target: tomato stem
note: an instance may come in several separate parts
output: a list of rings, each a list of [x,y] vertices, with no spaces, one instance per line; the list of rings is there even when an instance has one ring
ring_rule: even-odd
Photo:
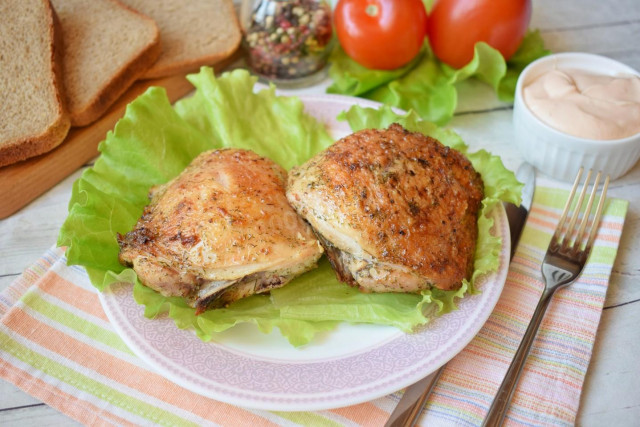
[[[378,6],[374,4],[370,4],[366,6],[365,12],[366,14],[372,17],[376,17],[378,15],[379,9],[378,11]]]

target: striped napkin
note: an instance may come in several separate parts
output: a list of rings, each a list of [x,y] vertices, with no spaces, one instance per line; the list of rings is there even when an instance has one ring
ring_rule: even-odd
[[[400,398],[402,391],[362,404],[331,410],[312,412],[273,412],[236,407],[201,396],[172,383],[150,369],[123,342],[111,326],[101,307],[97,294],[83,269],[66,265],[63,249],[50,250],[0,295],[0,376],[77,421],[89,425],[383,425]],[[508,414],[507,425],[573,425],[611,273],[621,235],[628,201],[609,199],[592,256],[578,282],[559,292],[551,303]],[[504,291],[494,311],[480,332],[465,349],[448,364],[419,421],[423,425],[480,424],[510,363],[543,288],[539,265],[569,191],[539,185],[531,213],[509,271]]]

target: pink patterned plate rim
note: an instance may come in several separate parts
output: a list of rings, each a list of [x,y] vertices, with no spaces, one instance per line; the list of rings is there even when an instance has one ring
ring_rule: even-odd
[[[169,317],[148,319],[144,317],[144,307],[134,302],[131,283],[119,284],[100,294],[100,301],[113,326],[132,351],[164,377],[192,391],[220,401],[240,406],[266,410],[299,411],[331,409],[361,403],[392,393],[413,383],[441,367],[463,349],[479,331],[497,303],[505,282],[509,263],[509,230],[504,208],[500,205],[490,213],[494,220],[494,233],[504,241],[500,255],[500,265],[497,271],[480,279],[477,286],[482,292],[460,299],[457,311],[436,318],[427,325],[410,334],[386,326],[341,324],[337,330],[322,334],[311,343],[298,349],[294,348],[276,331],[266,335],[250,324],[238,325],[220,334],[208,343],[201,341],[192,331],[178,329]],[[376,107],[380,104],[355,98],[332,95],[302,96],[307,113],[327,124],[333,136],[338,138],[350,133],[349,125],[334,118],[354,104]]]

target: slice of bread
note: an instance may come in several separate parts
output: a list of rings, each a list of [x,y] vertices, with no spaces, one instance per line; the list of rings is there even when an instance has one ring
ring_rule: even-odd
[[[56,43],[59,32],[57,18],[48,0],[22,0],[18,1],[0,1],[0,166],[5,166],[47,152],[61,143],[67,135],[70,125],[69,118],[65,110],[59,68],[59,39]]]
[[[162,51],[159,60],[145,73],[144,78],[152,78],[163,77],[179,73],[195,71],[204,65],[211,65],[232,55],[238,47],[241,40],[241,32],[237,17],[231,0],[122,0],[129,6],[154,19],[160,28]]]
[[[67,107],[71,118],[72,126],[84,126],[96,120],[153,64],[161,53],[159,29],[152,19],[139,13],[116,0],[51,0],[61,23],[64,44],[63,71]]]

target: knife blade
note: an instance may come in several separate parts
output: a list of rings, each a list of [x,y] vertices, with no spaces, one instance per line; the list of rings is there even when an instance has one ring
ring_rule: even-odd
[[[503,203],[506,212],[510,230],[511,252],[511,259],[514,254],[523,228],[531,208],[535,187],[535,170],[531,164],[525,162],[521,164],[516,173],[516,179],[524,184],[522,191],[522,200],[519,206],[505,202]]]
[[[413,427],[418,418],[446,364],[428,376],[407,387],[402,397],[384,427]],[[511,246],[510,259],[515,253],[521,233],[531,208],[535,187],[535,169],[529,163],[523,162],[516,172],[516,179],[524,184],[520,206],[507,202],[503,202],[509,225]]]

